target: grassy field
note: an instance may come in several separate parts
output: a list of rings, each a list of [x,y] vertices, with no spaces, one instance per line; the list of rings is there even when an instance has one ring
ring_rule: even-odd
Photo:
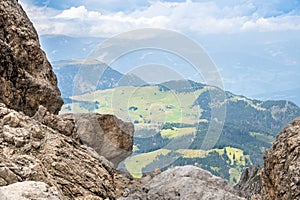
[[[106,114],[113,114],[126,121],[134,122],[137,124],[142,123],[161,124],[165,122],[180,123],[193,124],[198,120],[201,115],[202,110],[197,106],[192,106],[197,97],[207,89],[198,90],[194,92],[186,93],[177,93],[173,91],[160,91],[158,86],[137,87],[129,86],[124,86],[118,88],[102,90],[97,91],[93,93],[83,94],[85,95],[71,97],[71,99],[78,101],[90,102],[92,104],[97,102],[97,106],[91,111]],[[83,103],[78,103],[74,102],[73,104],[68,104],[64,105],[62,113],[69,112],[68,107],[72,109],[75,112],[91,112]]]
[[[207,151],[201,150],[184,149],[183,149],[180,149],[175,152],[177,152],[183,155],[181,156],[184,158],[201,158],[205,157],[208,153]]]
[[[239,180],[241,173],[240,171],[235,168],[231,168],[229,171],[230,175],[230,178],[229,183],[233,185],[234,184],[235,184],[237,180]]]
[[[169,153],[170,151],[171,150],[161,149],[159,150],[147,153],[140,154],[133,156],[130,157],[125,160],[125,164],[126,168],[133,177],[138,178],[142,177],[142,168],[146,166],[155,160],[158,155],[165,155]]]
[[[223,149],[213,149],[205,151],[203,150],[181,149],[174,151],[177,153],[181,154],[181,157],[186,158],[205,158],[209,153],[214,151],[222,155],[226,152],[230,163],[227,163],[231,165],[240,166],[237,168],[231,168],[229,172],[230,174],[230,183],[234,183],[234,179],[238,181],[241,171],[245,165],[246,156],[244,155],[242,150],[235,148],[227,147]],[[142,176],[142,169],[152,162],[156,159],[158,155],[166,155],[172,151],[165,149],[161,149],[156,151],[145,153],[140,154],[132,156],[125,160],[125,164],[126,168],[134,177],[139,178]],[[212,167],[211,170],[216,171],[221,170],[216,167]]]
[[[245,164],[245,157],[243,151],[239,149],[230,147],[226,147],[223,149],[213,149],[213,151],[215,151],[219,153],[221,155],[225,153],[225,151],[227,155],[230,160],[230,164],[233,165],[235,161],[237,165],[245,166],[246,162]]]
[[[253,138],[254,137],[258,140],[268,143],[272,144],[272,143],[274,139],[272,136],[269,136],[262,134],[254,132],[250,132],[250,134]]]
[[[171,139],[178,137],[184,136],[185,135],[194,134],[196,132],[196,128],[194,127],[190,127],[188,128],[173,128],[173,130],[171,129],[161,130],[160,132],[162,136],[162,137],[166,138]]]

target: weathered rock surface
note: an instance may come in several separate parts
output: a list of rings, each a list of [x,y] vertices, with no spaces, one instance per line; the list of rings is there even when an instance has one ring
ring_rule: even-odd
[[[295,200],[300,199],[300,118],[298,118],[283,129],[276,138],[272,146],[269,150],[265,152],[264,159],[264,167],[261,174],[262,190],[262,200]]]
[[[40,105],[38,112],[32,117],[47,126],[52,128],[68,136],[71,136],[76,139],[80,139],[81,142],[94,149],[98,154],[103,156],[115,165],[113,167],[117,167],[119,163],[129,156],[132,152],[133,146],[133,141],[134,127],[132,123],[128,123],[124,122],[116,117],[112,115],[104,115],[95,113],[83,114],[76,114],[54,115],[48,112],[46,108]]]
[[[55,75],[53,72],[50,64],[46,58],[45,53],[41,50],[37,33],[26,14],[16,0],[1,0],[0,3],[0,86],[0,101],[8,106],[8,107],[18,111],[22,111],[27,115],[31,116],[35,114],[38,109],[39,105],[43,105],[52,113],[58,113],[63,103],[63,102],[60,96],[60,92],[57,86],[57,80]]]
[[[225,199],[236,200],[245,199],[237,196],[235,190],[224,180],[211,174],[209,172],[197,167],[193,166],[185,166],[181,167],[177,167],[168,170],[156,176],[147,183],[141,187],[143,192],[130,193],[127,197],[122,197],[118,200],[133,200],[135,199],[150,200],[154,199],[159,200],[177,200],[198,200],[196,199],[207,200],[212,199],[217,200],[221,200]]]
[[[75,129],[74,134],[78,136],[83,143],[89,146],[95,150],[98,154],[103,156],[115,165],[113,167],[117,167],[119,163],[128,157],[132,153],[133,147],[133,141],[134,127],[132,123],[128,123],[124,122],[116,117],[112,115],[105,115],[93,113],[87,114],[70,114],[62,115],[61,117],[66,120],[72,120],[75,124]]]
[[[43,106],[39,106],[39,108],[38,110],[32,118],[53,129],[67,136],[71,136],[74,138],[78,139],[79,138],[74,135],[75,125],[72,119],[70,120],[65,120],[61,117],[58,115],[52,114]]]
[[[12,184],[8,186],[0,187],[0,200],[31,200],[35,199],[42,200],[59,200],[65,198],[61,196],[58,193],[55,188],[52,188],[48,185],[42,182],[26,181],[24,182],[20,182]]]
[[[37,34],[32,24],[16,0],[1,0],[0,5],[0,131],[0,199],[74,199],[78,200],[103,199],[115,199],[117,192],[122,193],[122,187],[117,190],[114,177],[115,173],[113,165],[117,166],[119,162],[126,158],[132,152],[134,127],[131,123],[125,123],[111,115],[89,114],[82,114],[57,115],[63,103],[57,84],[57,79],[44,53],[40,48]],[[101,154],[110,159],[114,163],[108,162]]]
[[[127,172],[121,171],[117,171],[117,172],[114,177],[114,180],[117,188],[116,191],[117,197],[127,197],[131,194],[137,194],[142,195],[140,194],[144,193],[144,185],[148,184],[150,180],[151,180],[156,176],[162,172],[161,169],[158,169],[152,172],[143,174],[142,178],[134,178]]]
[[[238,193],[239,195],[246,198],[246,199],[250,200],[252,196],[258,194],[258,196],[261,192],[260,173],[261,168],[257,166],[250,166],[250,167],[245,169],[241,176],[238,184],[233,187],[238,191]]]
[[[116,191],[114,180],[114,171],[111,164],[105,158],[100,156],[92,149],[80,144],[77,140],[59,133],[53,129],[44,125],[37,121],[23,114],[7,108],[4,104],[0,104],[0,186],[4,186],[23,181],[38,181],[46,183],[51,187],[55,187],[61,196],[72,199],[114,199]]]

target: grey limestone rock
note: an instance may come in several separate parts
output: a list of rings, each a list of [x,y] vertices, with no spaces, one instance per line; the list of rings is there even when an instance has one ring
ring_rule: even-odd
[[[134,199],[149,200],[153,199],[162,200],[205,200],[221,200],[225,199],[236,200],[240,200],[245,199],[238,196],[233,188],[224,180],[211,174],[211,173],[200,168],[193,166],[185,166],[181,167],[177,167],[168,170],[156,176],[143,186],[143,192],[139,192],[128,195],[128,197],[122,197],[118,200],[136,200]]]
[[[71,137],[78,140],[89,147],[93,148],[99,155],[103,156],[111,162],[112,162],[115,168],[117,167],[119,163],[129,156],[132,152],[133,145],[133,141],[134,127],[132,123],[123,122],[123,121],[112,115],[104,115],[95,113],[81,114],[72,114],[56,115],[49,113],[45,107],[40,106],[38,111],[32,118],[36,120],[53,129],[58,131],[63,134]]]
[[[42,182],[28,181],[24,181],[26,182],[20,182],[16,183],[6,186],[0,187],[0,200],[31,200],[35,199],[42,200],[61,200],[65,198],[59,194],[56,190],[55,188],[52,188],[48,185]]]
[[[107,160],[97,154],[94,150],[83,145],[76,140],[57,131],[19,112],[9,109],[3,104],[0,103],[0,186],[5,186],[19,182],[30,181],[36,181],[43,182],[51,187],[55,187],[60,195],[70,199],[84,199],[88,196],[91,199],[115,199],[116,187],[114,181],[114,170]]]

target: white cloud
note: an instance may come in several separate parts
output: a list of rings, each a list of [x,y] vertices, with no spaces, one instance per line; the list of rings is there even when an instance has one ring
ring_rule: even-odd
[[[96,19],[94,20],[101,19],[102,15],[100,12],[94,11],[89,11],[84,7],[86,6],[80,6],[78,7],[71,7],[70,9],[62,11],[63,12],[58,15],[54,17],[57,19],[74,19],[89,20]]]
[[[60,13],[59,12],[59,11],[49,8],[33,6],[33,5],[26,3],[22,1],[19,1],[23,7],[26,12],[29,16],[31,20],[34,24],[40,35],[41,34],[50,34],[54,32],[54,27],[52,24],[52,17]]]
[[[300,16],[281,16],[281,17],[261,18],[253,20],[253,19],[246,21],[243,25],[241,29],[241,30],[245,31],[250,30],[271,31],[282,30],[300,30]]]
[[[185,33],[207,34],[212,33],[231,33],[251,31],[267,31],[290,30],[300,30],[300,16],[296,9],[284,13],[274,10],[268,11],[268,7],[274,9],[274,7],[267,4],[260,4],[254,1],[240,1],[244,3],[229,5],[225,5],[215,2],[196,2],[188,1],[179,3],[173,2],[152,1],[150,6],[137,8],[131,11],[104,11],[90,10],[84,5],[73,7],[60,11],[45,7],[37,7],[24,2],[23,0],[22,4],[38,30],[39,34],[59,34],[83,36],[97,36],[106,37],[126,31],[141,28],[164,28],[179,31]],[[277,15],[268,17],[272,13]]]

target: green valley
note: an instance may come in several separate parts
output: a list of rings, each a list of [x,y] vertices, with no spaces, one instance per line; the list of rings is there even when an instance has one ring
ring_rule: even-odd
[[[252,164],[257,165],[262,165],[263,151],[271,145],[273,139],[283,126],[300,114],[300,109],[295,104],[285,101],[266,101],[252,100],[242,96],[235,95],[229,92],[225,92],[226,100],[226,117],[223,129],[214,147],[208,150],[202,149],[202,144],[210,127],[212,111],[211,91],[218,92],[218,88],[190,81],[186,86],[187,81],[172,81],[157,85],[133,86],[123,86],[96,91],[75,96],[69,96],[63,107],[62,113],[73,112],[93,112],[113,114],[125,121],[131,121],[135,126],[135,146],[133,154],[119,166],[125,168],[135,177],[141,177],[143,173],[149,172],[159,168],[165,169],[176,166],[189,164],[198,166],[228,180],[231,184],[235,184],[244,168]]]

